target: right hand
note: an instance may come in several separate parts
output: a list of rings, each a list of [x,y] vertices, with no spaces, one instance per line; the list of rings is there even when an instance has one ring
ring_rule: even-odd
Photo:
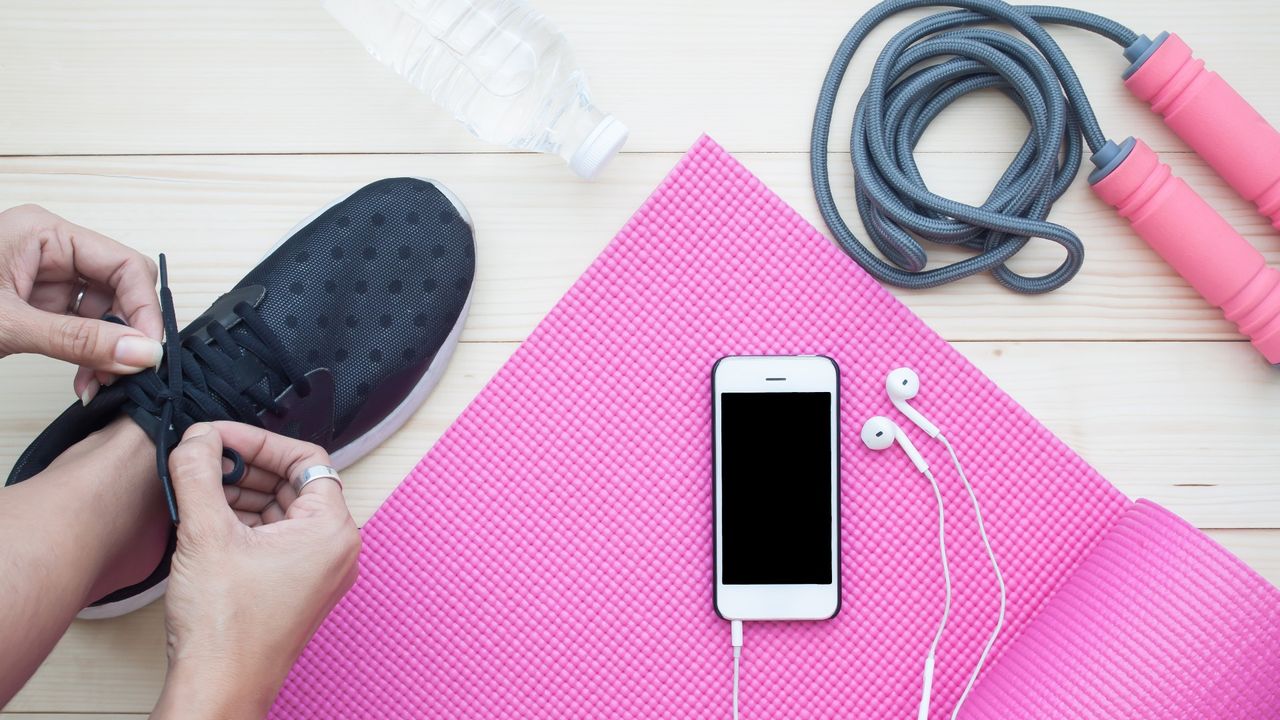
[[[264,717],[290,668],[319,624],[355,581],[360,539],[337,482],[325,478],[311,482],[298,495],[289,481],[311,465],[330,465],[329,457],[320,447],[243,424],[220,422],[193,425],[170,454],[170,470],[181,517],[166,599],[169,673],[154,717]],[[222,487],[223,445],[239,451],[248,469],[238,485]]]

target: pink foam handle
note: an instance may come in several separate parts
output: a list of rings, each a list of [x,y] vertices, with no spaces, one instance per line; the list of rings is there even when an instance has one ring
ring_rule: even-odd
[[[361,531],[364,541],[359,580],[313,638],[279,696],[272,718],[569,719],[728,718],[732,677],[730,629],[712,610],[710,368],[723,354],[824,353],[841,366],[842,611],[829,622],[748,624],[742,658],[742,720],[915,717],[921,691],[921,668],[942,609],[943,589],[932,491],[903,454],[870,452],[858,438],[865,417],[896,412],[882,389],[889,370],[910,364],[925,381],[914,407],[941,425],[959,453],[984,506],[986,524],[1010,589],[1007,625],[988,676],[1017,668],[998,659],[1052,602],[1056,591],[1123,520],[1132,504],[713,141],[702,138]],[[997,618],[997,590],[965,491],[942,446],[904,425],[935,471],[948,507],[947,543],[956,591],[953,614],[938,652],[931,719],[945,719]],[[1264,600],[1248,620],[1280,616],[1280,601],[1257,576],[1235,580],[1228,592],[1195,569],[1167,600],[1120,581],[1105,589],[1113,606],[1150,599],[1150,612],[1171,612],[1192,602],[1229,614],[1245,589]],[[1109,647],[1121,656],[1141,645],[1197,655],[1225,669],[1239,638],[1211,628],[1200,634],[1173,622]],[[1275,717],[1274,685],[1225,675],[1184,678],[1183,696],[1231,694],[1237,701],[1215,720]],[[1210,540],[1192,530],[1187,551],[1213,565],[1228,562]],[[1115,685],[1106,672],[1120,661],[1108,653],[1088,660],[1100,695]],[[1120,555],[1145,568],[1148,557],[1130,543]],[[1095,718],[1067,707],[1044,718]],[[1140,671],[1148,656],[1132,651],[1132,670]],[[1114,720],[1144,720],[1154,716],[1116,712]],[[1126,707],[1118,697],[1102,709]]]
[[[1129,221],[1134,230],[1208,301],[1222,309],[1224,313],[1271,363],[1280,363],[1280,272],[1267,266],[1262,255],[1192,189],[1172,172],[1145,143],[1139,140],[1121,163],[1093,186],[1094,191]]]
[[[1219,75],[1207,69],[1203,61],[1194,57],[1186,43],[1175,34],[1170,34],[1126,81],[1125,85],[1163,117],[1166,124],[1244,198],[1252,203],[1280,230],[1280,133]]]

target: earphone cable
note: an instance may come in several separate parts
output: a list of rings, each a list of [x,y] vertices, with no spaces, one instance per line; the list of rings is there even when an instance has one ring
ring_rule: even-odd
[[[935,657],[950,614],[952,601],[952,586],[945,541],[945,515],[943,499],[938,483],[930,470],[926,468],[922,471],[930,482],[936,498],[939,524],[939,546],[943,571],[945,599],[942,617],[929,650],[929,657]]]
[[[975,513],[978,529],[991,563],[999,588],[999,609],[997,622],[985,645],[962,693],[952,710],[951,720],[956,720],[961,708],[972,690],[988,656],[994,645],[1003,627],[1006,611],[1007,596],[1005,583],[989,539],[975,492],[962,467],[954,448],[940,432],[936,438],[944,444],[971,500]]]
[[[936,664],[936,654],[949,619],[952,601],[952,591],[950,571],[945,542],[945,516],[944,503],[938,482],[926,464],[922,460],[918,467],[922,473],[929,481],[934,492],[938,511],[938,541],[943,571],[945,597],[942,616],[925,661],[922,679],[921,699],[918,708],[917,720],[927,720],[930,710],[933,680]],[[901,438],[905,449],[909,445],[905,438]]]

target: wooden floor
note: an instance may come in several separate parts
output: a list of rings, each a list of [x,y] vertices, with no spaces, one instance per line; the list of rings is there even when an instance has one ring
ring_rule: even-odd
[[[535,0],[570,35],[600,104],[633,128],[627,151],[596,183],[577,182],[557,158],[509,153],[474,140],[422,96],[373,61],[313,0],[5,0],[0,9],[0,207],[34,201],[151,254],[168,252],[181,323],[189,321],[235,281],[294,223],[328,200],[378,177],[409,174],[435,177],[459,194],[476,220],[479,249],[477,292],[461,347],[442,385],[406,429],[345,475],[356,519],[363,522],[511,353],[700,133],[706,130],[821,228],[808,177],[808,137],[817,90],[835,44],[870,3],[823,0]],[[1050,216],[1078,232],[1088,249],[1084,271],[1065,289],[1044,297],[1017,297],[983,277],[929,292],[897,292],[902,299],[1125,492],[1160,502],[1206,530],[1273,581],[1280,581],[1280,377],[1087,190],[1082,176]],[[130,718],[148,713],[164,675],[162,605],[117,620],[75,625],[32,681],[6,708],[5,719]],[[1280,9],[1261,0],[1208,3],[1187,0],[1082,0],[1070,4],[1108,14],[1146,34],[1176,30],[1265,115],[1280,122],[1280,86],[1259,69],[1278,58],[1272,34]],[[1122,88],[1120,48],[1080,31],[1057,30],[1110,137],[1141,136],[1274,262],[1280,262],[1280,237]],[[978,203],[1025,135],[1025,122],[1000,96],[991,94],[962,100],[926,134],[918,158],[932,189]],[[0,467],[7,464],[72,397],[70,369],[40,358],[0,360]],[[859,56],[841,103],[832,147],[845,151],[853,101],[873,58]],[[1025,271],[1050,268],[1057,257],[1051,249],[1034,247],[1014,265]],[[849,195],[848,158],[833,154],[835,185]],[[870,41],[876,49],[889,35],[880,30]]]

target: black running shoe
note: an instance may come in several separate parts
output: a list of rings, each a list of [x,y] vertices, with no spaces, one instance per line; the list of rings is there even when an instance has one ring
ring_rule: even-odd
[[[157,468],[173,519],[179,519],[166,468],[168,452],[192,423],[231,419],[323,445],[339,470],[355,462],[404,425],[439,380],[459,338],[468,309],[476,264],[471,221],[461,203],[443,187],[422,178],[396,178],[377,181],[330,205],[296,227],[244,279],[178,334],[166,272],[162,272],[160,297],[166,328],[166,358],[159,370],[126,377],[103,389],[86,408],[77,402],[53,421],[20,456],[5,484],[19,483],[39,473],[65,450],[123,413],[133,418],[156,442]],[[112,593],[83,610],[81,617],[114,617],[136,609],[163,595],[173,542],[153,574],[143,582]]]

